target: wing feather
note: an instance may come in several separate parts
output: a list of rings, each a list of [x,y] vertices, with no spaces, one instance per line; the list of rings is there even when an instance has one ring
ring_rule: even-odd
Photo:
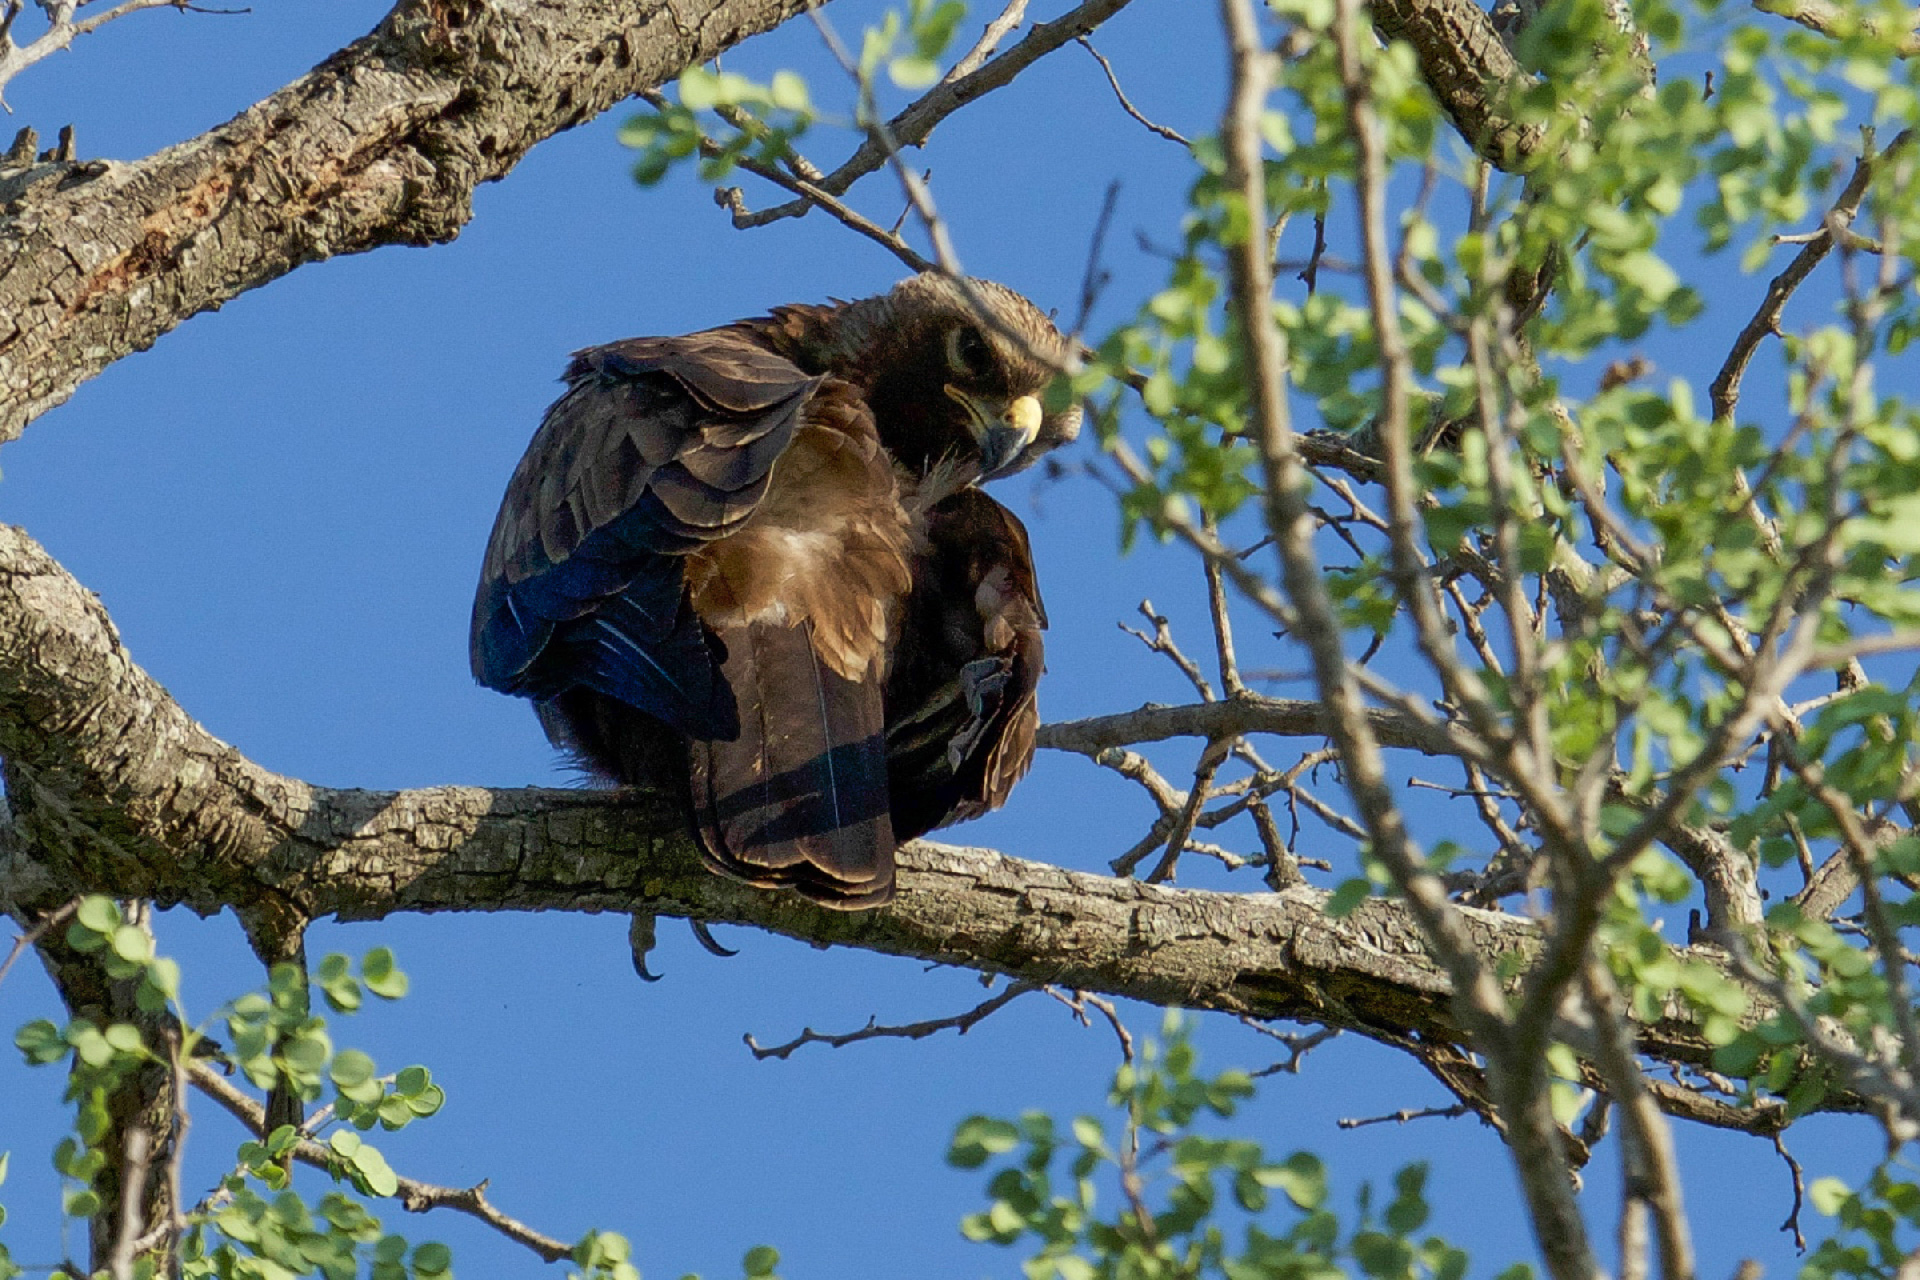
[[[759,345],[746,330],[722,329],[680,338],[635,339],[579,352],[566,372],[567,390],[547,413],[509,484],[488,547],[473,616],[471,654],[475,676],[488,687],[539,696],[571,683],[596,689],[691,733],[731,720],[728,707],[713,705],[720,690],[708,638],[683,600],[683,556],[741,527],[764,497],[775,461],[790,443],[804,407],[822,380]]]

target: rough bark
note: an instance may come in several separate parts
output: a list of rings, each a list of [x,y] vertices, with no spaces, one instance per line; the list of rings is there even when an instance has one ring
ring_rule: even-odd
[[[1462,136],[1484,159],[1503,169],[1515,167],[1539,145],[1541,131],[1516,124],[1501,108],[1501,99],[1507,89],[1521,81],[1523,72],[1486,12],[1470,0],[1370,0],[1373,25],[1384,40],[1402,40],[1412,47],[1430,87]]]
[[[137,163],[37,164],[0,185],[0,443],[71,394],[79,383],[191,317],[309,262],[389,244],[423,245],[452,239],[469,219],[473,188],[507,173],[534,144],[799,13],[800,0],[403,0],[375,31],[225,124]]]
[[[902,849],[897,901],[876,912],[840,913],[721,879],[704,870],[672,803],[644,792],[446,787],[397,792],[324,789],[265,770],[201,728],[127,655],[102,606],[21,531],[0,526],[0,749],[15,810],[12,839],[0,845],[0,908],[35,915],[82,891],[143,898],[200,912],[371,919],[402,911],[548,910],[646,912],[757,926],[822,945],[848,945],[1171,1005],[1343,1026],[1398,1044],[1469,1047],[1452,1011],[1449,985],[1404,907],[1376,899],[1341,920],[1325,915],[1325,894],[1305,887],[1254,895],[1192,891],[1067,871],[989,851],[916,842]],[[1534,925],[1509,914],[1461,909],[1473,946],[1488,958],[1527,958],[1539,942]],[[1676,1063],[1704,1064],[1710,1048],[1678,1008],[1636,1029],[1643,1051]],[[1755,1113],[1696,1104],[1678,1091],[1664,1101],[1711,1123],[1755,1127]]]

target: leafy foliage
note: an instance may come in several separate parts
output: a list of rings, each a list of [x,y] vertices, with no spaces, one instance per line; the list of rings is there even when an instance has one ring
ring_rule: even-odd
[[[264,1139],[239,1144],[233,1169],[203,1202],[186,1209],[179,1257],[182,1275],[270,1280],[313,1274],[336,1280],[368,1273],[377,1280],[431,1280],[452,1274],[447,1246],[386,1233],[364,1201],[395,1196],[399,1181],[378,1148],[360,1136],[376,1127],[393,1132],[439,1111],[445,1096],[424,1066],[381,1076],[368,1054],[334,1046],[326,1017],[311,1012],[306,978],[294,965],[275,966],[265,989],[239,995],[196,1024],[182,1006],[179,966],[155,951],[152,933],[105,897],[81,900],[65,935],[71,947],[96,957],[109,978],[135,984],[137,1006],[163,1029],[159,1039],[130,1023],[32,1021],[19,1029],[14,1042],[30,1064],[68,1067],[67,1098],[76,1105],[74,1132],[54,1152],[55,1167],[68,1182],[63,1204],[68,1215],[86,1219],[102,1211],[96,1180],[115,1154],[103,1145],[112,1130],[108,1103],[114,1089],[130,1074],[153,1065],[185,1071],[186,1064],[214,1062],[262,1089],[280,1087],[311,1103],[331,1094],[327,1105],[302,1131],[284,1124]],[[387,948],[375,948],[355,966],[347,956],[328,955],[317,965],[314,982],[335,1014],[354,1012],[367,992],[389,1001],[405,995],[408,982]],[[354,1193],[335,1189],[309,1201],[293,1184],[291,1169],[295,1148],[324,1135],[328,1174]],[[222,1026],[226,1037],[216,1041],[208,1028]]]
[[[1431,1212],[1424,1196],[1427,1166],[1411,1163],[1394,1175],[1392,1199],[1377,1207],[1371,1186],[1362,1187],[1354,1213],[1345,1221],[1329,1206],[1328,1174],[1319,1156],[1302,1151],[1274,1161],[1257,1142],[1202,1132],[1202,1121],[1231,1119],[1255,1088],[1242,1070],[1202,1075],[1187,1023],[1178,1011],[1168,1011],[1159,1042],[1148,1042],[1116,1071],[1108,1097],[1118,1124],[1087,1114],[1073,1120],[1066,1133],[1045,1113],[1028,1112],[1015,1121],[974,1115],[957,1126],[948,1163],[971,1170],[1002,1160],[988,1181],[989,1207],[962,1220],[968,1239],[1033,1249],[1021,1268],[1028,1280],[1168,1280],[1213,1276],[1228,1280],[1324,1280],[1356,1273],[1382,1280],[1462,1280],[1468,1256],[1438,1236],[1423,1234]],[[1116,1187],[1116,1205],[1103,1214],[1100,1201]],[[1522,1266],[1506,1274],[1518,1280],[1530,1273]]]

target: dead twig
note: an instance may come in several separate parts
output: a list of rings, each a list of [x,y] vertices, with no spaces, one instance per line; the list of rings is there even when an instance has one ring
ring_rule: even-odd
[[[897,1026],[880,1025],[872,1018],[864,1028],[848,1033],[820,1033],[807,1026],[795,1039],[780,1045],[762,1046],[751,1033],[744,1034],[743,1040],[756,1060],[776,1059],[785,1060],[804,1045],[817,1043],[836,1048],[871,1039],[890,1038],[919,1040],[949,1029],[963,1035],[979,1022],[1018,998],[1040,989],[1042,984],[1031,982],[1018,982],[971,1009],[955,1015]]]
[[[1094,47],[1085,34],[1076,37],[1076,42],[1086,49],[1100,65],[1122,109],[1133,119],[1154,134],[1183,146],[1191,146],[1189,139],[1172,128],[1155,123],[1139,111],[1126,95],[1109,60]]]
[[[1403,1125],[1419,1119],[1436,1118],[1456,1118],[1474,1113],[1473,1109],[1464,1104],[1455,1104],[1447,1107],[1429,1108],[1406,1108],[1382,1115],[1358,1118],[1340,1118],[1335,1121],[1338,1128],[1348,1130],[1385,1123],[1395,1123]]]

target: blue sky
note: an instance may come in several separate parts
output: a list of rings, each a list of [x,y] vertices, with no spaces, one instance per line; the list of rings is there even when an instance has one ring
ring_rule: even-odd
[[[566,780],[526,706],[472,685],[464,652],[470,594],[497,499],[572,349],[625,335],[692,331],[790,301],[876,293],[904,273],[891,257],[819,216],[742,234],[689,174],[644,192],[629,181],[616,112],[540,146],[510,178],[477,193],[474,221],[456,243],[317,263],[192,321],[88,384],[0,456],[0,519],[23,525],[107,604],[132,652],[203,724],[266,766],[331,786],[556,785]],[[410,998],[336,1024],[335,1042],[368,1049],[385,1070],[424,1061],[449,1094],[444,1114],[382,1144],[402,1173],[456,1186],[488,1179],[497,1206],[562,1239],[598,1227],[626,1232],[647,1276],[732,1275],[750,1245],[775,1244],[789,1280],[1017,1276],[1017,1256],[960,1239],[957,1219],[984,1204],[980,1178],[941,1161],[953,1124],[967,1114],[1098,1110],[1115,1058],[1112,1037],[1031,996],[960,1038],[808,1050],[785,1062],[754,1062],[739,1040],[936,1017],[984,998],[975,975],[723,929],[738,959],[708,956],[677,922],[662,922],[654,986],[633,977],[621,917],[504,915],[315,926],[312,953],[391,945],[414,980]],[[939,129],[925,161],[966,265],[1071,316],[1105,184],[1124,181],[1107,260],[1115,278],[1092,330],[1119,323],[1158,282],[1163,265],[1134,238],[1175,242],[1188,172],[1184,152],[1125,118],[1085,51],[1069,48]],[[240,16],[137,14],[30,72],[8,89],[16,123],[76,125],[81,156],[134,159],[224,120],[368,29],[388,7],[377,0],[283,0]],[[1510,1171],[1492,1134],[1471,1120],[1337,1130],[1335,1120],[1449,1101],[1409,1060],[1347,1036],[1266,1085],[1243,1129],[1277,1153],[1315,1147],[1332,1163],[1344,1203],[1363,1177],[1383,1183],[1408,1159],[1433,1159],[1434,1229],[1471,1249],[1478,1275],[1531,1255]],[[1094,482],[1020,479],[999,491],[1030,525],[1052,622],[1042,713],[1060,720],[1186,697],[1185,683],[1116,628],[1150,595],[1198,654],[1207,650],[1199,577],[1182,555],[1149,546],[1120,559],[1111,498]],[[1131,843],[1151,815],[1139,796],[1078,758],[1043,755],[1009,809],[950,837],[1091,871]],[[1224,59],[1211,8],[1186,0],[1139,0],[1095,38],[1143,112],[1194,136],[1219,113]],[[1764,1144],[1695,1130],[1682,1133],[1708,1276],[1751,1254],[1789,1273],[1786,1173]],[[21,1261],[52,1262],[58,1248],[57,1189],[45,1157],[59,1131],[57,1073],[28,1070],[0,1056],[0,1149],[13,1151],[3,1238]],[[172,914],[160,922],[161,948],[184,961],[188,1009],[202,1013],[257,981],[237,925]],[[393,1210],[393,1229],[450,1242],[465,1276],[534,1275],[533,1257],[450,1214],[414,1219]],[[822,102],[839,96],[811,27],[797,22],[727,59],[737,69],[805,68]],[[1810,1172],[1857,1172],[1874,1153],[1866,1127],[1829,1122],[1794,1132]],[[1255,1035],[1216,1018],[1199,1035],[1209,1065],[1259,1067],[1272,1057]],[[190,1141],[194,1182],[218,1177],[237,1135],[203,1102]],[[50,987],[29,964],[0,986],[0,1023],[56,1014]],[[882,175],[858,199],[883,222],[898,212],[897,188]],[[1604,1207],[1614,1183],[1609,1149],[1587,1174]],[[835,4],[831,18],[850,34],[876,7]],[[837,160],[845,139],[809,142],[815,160]],[[1157,1027],[1158,1011],[1134,1008],[1135,1030]]]

